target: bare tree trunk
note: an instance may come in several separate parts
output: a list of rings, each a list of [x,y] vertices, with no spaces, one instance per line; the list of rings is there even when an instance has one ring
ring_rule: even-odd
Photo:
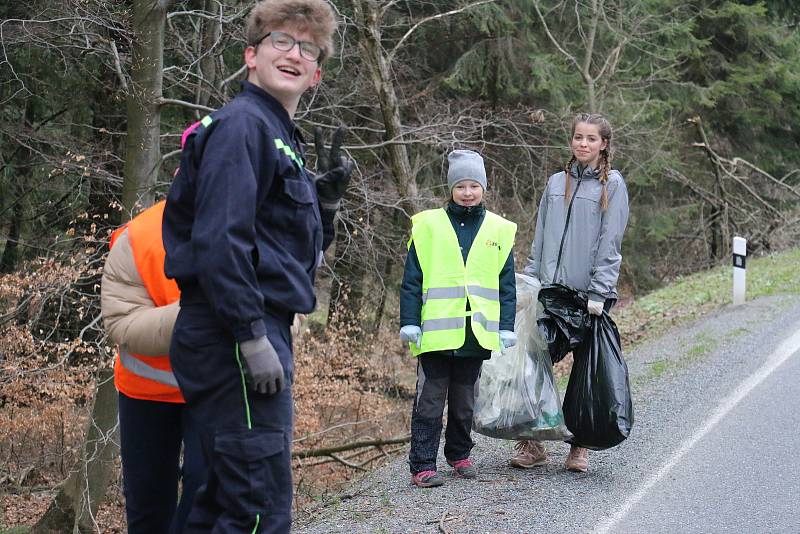
[[[371,78],[381,109],[386,133],[384,138],[391,143],[388,147],[390,167],[395,184],[402,197],[400,205],[409,217],[417,211],[416,201],[418,190],[415,178],[412,174],[407,148],[403,143],[402,123],[399,103],[392,78],[389,59],[381,43],[381,31],[380,6],[373,0],[355,0],[353,4],[360,44],[365,54],[365,62],[369,70]]]
[[[595,53],[595,43],[600,16],[600,12],[598,8],[598,0],[591,0],[590,4],[591,18],[590,22],[589,33],[587,37],[582,68],[582,76],[586,84],[587,94],[587,104],[589,111],[593,113],[597,112],[596,80],[592,73],[592,59]]]
[[[615,71],[618,58],[626,39],[623,37],[618,41],[618,45],[603,62],[603,66],[598,71],[597,64],[601,51],[597,50],[597,34],[601,19],[605,14],[603,2],[599,0],[589,0],[587,6],[589,10],[588,28],[585,34],[578,28],[569,28],[570,32],[580,31],[580,45],[578,50],[582,51],[582,58],[573,53],[569,46],[563,47],[558,34],[548,24],[542,12],[538,0],[533,0],[533,6],[547,36],[559,52],[568,62],[572,63],[580,74],[586,89],[586,106],[590,112],[597,112],[599,107],[597,94],[598,88],[598,83],[602,83],[603,77],[611,77]],[[577,14],[580,3],[575,1],[575,8]]]
[[[161,158],[159,139],[160,131],[159,101],[162,95],[164,30],[169,0],[133,0],[133,29],[135,34],[132,55],[131,76],[127,101],[128,124],[126,149],[125,176],[123,184],[122,203],[130,216],[137,207],[150,206],[153,202],[153,189],[160,166]]]
[[[719,199],[719,204],[713,203],[707,223],[711,233],[709,247],[710,253],[709,262],[712,264],[723,255],[726,249],[725,232],[723,217],[723,213],[727,202],[725,189],[722,182],[722,178],[719,167],[719,162],[711,147],[700,117],[689,119],[695,126],[699,137],[708,157],[715,177],[714,188],[714,192],[715,198]]]
[[[218,86],[217,65],[217,56],[211,52],[221,36],[221,24],[219,19],[202,21],[199,54],[201,59],[198,65],[200,75],[197,85],[197,103],[208,107],[213,90]],[[201,0],[204,11],[211,13],[215,11],[222,12],[224,6],[216,0]]]
[[[375,332],[379,332],[384,313],[387,295],[386,281],[391,275],[393,265],[395,264],[396,260],[391,254],[386,256],[382,273],[383,280],[381,285],[379,302],[374,316],[372,330]]]
[[[172,0],[133,0],[134,24],[134,40],[128,100],[128,122],[126,156],[122,196],[123,218],[128,220],[138,208],[153,204],[152,189],[160,166],[160,111],[158,102],[162,94],[164,30],[167,10]],[[98,373],[95,399],[81,457],[76,468],[62,486],[51,506],[32,530],[34,534],[99,532],[99,527],[94,520],[98,508],[105,496],[109,482],[114,472],[114,459],[120,450],[117,436],[117,394],[113,380],[113,370],[106,368]]]
[[[418,190],[412,171],[407,149],[403,142],[403,135],[400,108],[391,73],[390,60],[381,42],[381,25],[380,6],[373,0],[354,0],[353,5],[360,46],[364,52],[364,60],[369,71],[373,86],[379,102],[385,130],[385,140],[389,142],[387,150],[389,165],[394,184],[401,196],[400,207],[408,216],[402,223],[407,227],[410,221],[409,217],[415,213]],[[337,277],[331,287],[329,310],[329,323],[333,320],[347,320],[343,313],[355,318],[356,311],[360,309],[363,292],[365,270],[362,264],[343,260],[347,237],[338,235],[336,246],[338,261],[336,273]],[[346,303],[342,302],[343,296],[347,299]]]
[[[9,273],[15,270],[19,256],[19,249],[18,242],[20,235],[23,211],[21,202],[17,200],[17,194],[12,193],[12,199],[15,203],[12,209],[11,220],[5,245],[0,263],[0,273]],[[13,185],[12,191],[20,192],[19,186]]]
[[[19,257],[19,241],[24,211],[23,207],[22,198],[26,194],[24,184],[28,181],[32,159],[31,147],[20,145],[14,155],[18,155],[18,163],[14,166],[9,166],[9,170],[13,177],[11,181],[10,194],[13,204],[8,235],[0,263],[0,273],[9,273],[15,270]],[[21,128],[23,130],[32,130],[35,119],[33,106],[30,99],[26,99]]]
[[[393,267],[397,261],[396,257],[392,254],[388,254],[386,257],[382,273],[382,281],[379,302],[374,316],[373,325],[373,331],[379,331],[384,313],[387,295],[386,280],[390,278]],[[398,212],[394,211],[392,215],[392,224],[396,226],[399,222],[400,217]]]
[[[359,255],[347,250],[351,237],[341,230],[336,233],[336,257],[334,261],[335,275],[331,283],[328,311],[328,325],[337,324],[341,326],[358,324],[361,317],[361,304],[364,296],[363,283],[366,273],[366,269],[362,259]]]
[[[113,381],[113,370],[104,368],[98,375],[94,406],[78,467],[63,484],[54,500],[44,515],[31,530],[31,534],[82,533],[99,532],[100,528],[95,519],[99,506],[104,498],[111,476],[114,472],[114,458],[118,450],[117,427],[117,396]]]

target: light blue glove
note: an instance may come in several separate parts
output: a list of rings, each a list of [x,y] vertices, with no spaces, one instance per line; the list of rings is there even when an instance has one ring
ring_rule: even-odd
[[[590,314],[599,316],[603,314],[602,313],[604,308],[604,302],[596,301],[592,300],[588,300],[587,304],[587,308]]]
[[[400,339],[405,342],[414,343],[419,350],[421,347],[421,342],[422,332],[420,327],[415,325],[407,325],[400,328]]]
[[[499,334],[502,347],[503,350],[507,349],[516,345],[517,341],[517,337],[515,333],[511,331],[504,330],[500,330]]]

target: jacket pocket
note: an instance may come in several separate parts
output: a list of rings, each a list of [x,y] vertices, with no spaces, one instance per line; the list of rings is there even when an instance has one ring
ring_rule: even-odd
[[[314,204],[315,200],[315,196],[311,189],[312,185],[308,181],[301,179],[284,179],[282,191],[284,196],[294,203],[300,206],[309,206]]]
[[[242,515],[269,514],[275,511],[275,500],[291,489],[290,462],[285,441],[285,433],[281,430],[252,429],[252,430],[222,433],[215,436],[214,447],[215,456],[214,471],[219,480],[218,497],[225,510],[238,510]]]
[[[202,315],[195,314],[186,308],[181,308],[172,331],[172,343],[179,343],[191,353],[217,345],[233,347],[234,341],[229,332],[223,329],[214,315],[208,310],[204,310]]]

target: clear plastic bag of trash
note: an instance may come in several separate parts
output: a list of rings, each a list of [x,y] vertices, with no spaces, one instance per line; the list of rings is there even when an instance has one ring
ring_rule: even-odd
[[[537,298],[540,287],[538,280],[517,272],[516,276],[517,296],[517,306],[515,329],[518,339],[517,345],[508,349],[504,353],[494,352],[491,359],[483,364],[473,419],[473,429],[477,432],[491,437],[503,439],[568,440],[573,436],[565,426],[560,397],[554,378],[548,348],[541,336],[537,324]]]

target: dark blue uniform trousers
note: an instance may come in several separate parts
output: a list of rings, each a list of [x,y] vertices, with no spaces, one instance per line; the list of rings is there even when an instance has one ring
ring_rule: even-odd
[[[291,458],[292,416],[291,382],[293,374],[293,362],[289,327],[292,316],[278,318],[268,314],[264,316],[268,337],[279,356],[284,369],[287,385],[282,392],[271,397],[254,391],[245,383],[244,362],[230,333],[222,327],[212,310],[205,304],[190,304],[182,302],[173,334],[170,356],[173,370],[187,403],[191,416],[199,423],[204,453],[209,466],[207,483],[198,490],[184,533],[288,533],[290,529],[292,496]]]
[[[183,530],[195,493],[205,479],[206,469],[196,424],[190,418],[184,404],[135,399],[119,393],[120,440],[123,475],[123,488],[126,500],[126,512],[129,534],[180,534]],[[178,482],[182,480],[182,491],[178,502]],[[182,466],[179,462],[182,442],[184,451]]]
[[[474,445],[470,435],[479,376],[483,362],[483,358],[456,357],[438,352],[422,353],[418,356],[417,379],[417,390],[411,418],[411,446],[409,456],[411,474],[437,469],[436,462],[443,424],[442,419],[446,401],[448,408],[448,420],[445,435],[444,455],[446,459],[452,462],[468,458]]]

